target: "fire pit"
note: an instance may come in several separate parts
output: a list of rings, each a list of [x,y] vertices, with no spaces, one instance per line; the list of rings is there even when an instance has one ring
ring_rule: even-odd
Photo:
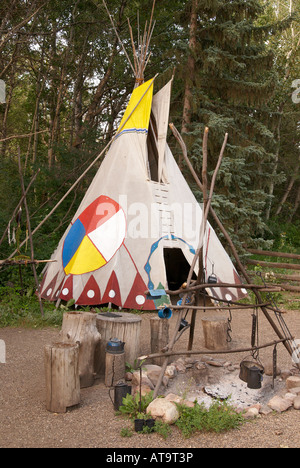
[[[258,403],[263,406],[267,404],[272,397],[282,391],[285,386],[285,381],[279,378],[277,378],[273,389],[273,377],[264,375],[260,389],[253,389],[249,388],[247,383],[240,379],[240,365],[232,365],[230,362],[215,360],[209,357],[202,356],[201,360],[189,358],[181,358],[171,364],[177,369],[177,375],[170,381],[165,391],[165,395],[172,393],[179,395],[187,401],[202,403],[208,408],[215,399],[227,400],[234,406],[238,408],[244,409]]]

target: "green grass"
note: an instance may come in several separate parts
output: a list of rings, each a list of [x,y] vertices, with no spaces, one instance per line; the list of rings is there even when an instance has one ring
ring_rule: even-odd
[[[61,327],[64,309],[56,309],[54,304],[49,302],[43,302],[44,316],[43,318],[42,316],[38,300],[32,289],[34,288],[29,288],[24,291],[18,287],[0,287],[0,328],[9,327],[39,328],[50,327]]]

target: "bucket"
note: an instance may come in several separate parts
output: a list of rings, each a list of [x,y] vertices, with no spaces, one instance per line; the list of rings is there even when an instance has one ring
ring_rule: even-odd
[[[164,319],[170,319],[172,317],[173,313],[171,309],[167,307],[166,307],[163,309],[159,310],[158,314],[159,318]]]

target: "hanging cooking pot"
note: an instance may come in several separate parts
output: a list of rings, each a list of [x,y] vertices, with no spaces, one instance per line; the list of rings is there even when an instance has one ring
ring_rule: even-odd
[[[214,265],[212,265],[212,272],[210,276],[209,276],[207,280],[208,284],[216,284],[218,281],[218,279],[214,272]]]
[[[124,348],[125,342],[122,342],[120,339],[116,338],[111,338],[108,342],[106,348],[106,352],[110,353],[111,354],[120,354],[124,353]]]
[[[253,375],[256,373],[256,370],[253,370],[250,377],[250,369],[254,367],[258,368],[262,377],[264,373],[264,367],[256,361],[251,360],[251,361],[244,360],[246,359],[246,358],[241,362],[240,367],[240,371],[239,378],[246,383],[247,383],[248,385],[250,380],[250,385],[254,385],[254,381],[251,379],[254,379]],[[254,387],[250,387],[248,388],[252,388]]]
[[[208,284],[216,284],[218,281],[217,277],[215,277],[217,276],[213,274],[209,276],[208,279]]]

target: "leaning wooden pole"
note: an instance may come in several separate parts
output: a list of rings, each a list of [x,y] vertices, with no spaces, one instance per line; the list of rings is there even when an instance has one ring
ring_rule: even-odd
[[[249,276],[240,259],[236,249],[228,233],[224,227],[216,213],[212,207],[210,207],[210,212],[221,231],[226,239],[238,266],[245,279],[248,284],[251,284],[251,280]],[[196,173],[188,157],[186,147],[181,137],[179,141],[185,161],[196,183],[202,192],[203,186]],[[281,339],[285,339],[285,338],[271,317],[266,308],[262,306],[261,309],[265,316],[268,321],[277,335]],[[284,341],[283,343],[290,355],[293,355],[293,350],[291,345],[289,341]],[[262,298],[258,290],[259,289],[252,289],[259,303],[262,303]],[[173,124],[172,125],[171,129],[175,128]]]
[[[221,165],[222,160],[227,142],[228,134],[226,134],[224,141],[218,160],[212,179],[209,198],[207,202],[206,208],[203,214],[203,217],[201,225],[199,241],[198,248],[192,262],[187,280],[186,287],[188,289],[191,283],[193,273],[203,245],[205,232],[205,228],[207,220],[215,184],[218,172]],[[175,343],[180,326],[183,315],[183,312],[188,310],[188,304],[186,309],[180,311],[177,318],[177,322],[175,328],[171,341],[166,349],[169,351],[172,351]],[[162,366],[161,372],[153,394],[154,399],[157,397],[168,362],[168,357],[166,357]],[[187,302],[188,293],[185,293],[182,301],[182,305],[185,306]],[[191,346],[192,346],[194,340],[190,340]]]
[[[85,170],[77,179],[74,183],[52,209],[46,216],[32,232],[32,237],[42,226],[52,215],[61,204],[74,189],[96,163],[103,155],[109,148],[124,128],[126,124],[129,120],[153,84],[158,75],[156,74],[143,94],[124,122],[113,137],[104,148],[92,162]],[[27,242],[28,238],[27,238],[21,242],[19,248],[20,248]],[[17,251],[16,249],[8,258],[13,258]]]
[[[32,268],[36,285],[38,297],[39,304],[42,317],[44,317],[44,313],[42,301],[41,299],[39,283],[34,259],[34,249],[32,235],[30,219],[29,211],[27,203],[26,193],[23,176],[22,169],[20,151],[20,147],[18,150],[18,163],[20,178],[22,193],[24,199],[23,201],[26,213],[28,233],[30,242],[31,254],[31,258]]]

